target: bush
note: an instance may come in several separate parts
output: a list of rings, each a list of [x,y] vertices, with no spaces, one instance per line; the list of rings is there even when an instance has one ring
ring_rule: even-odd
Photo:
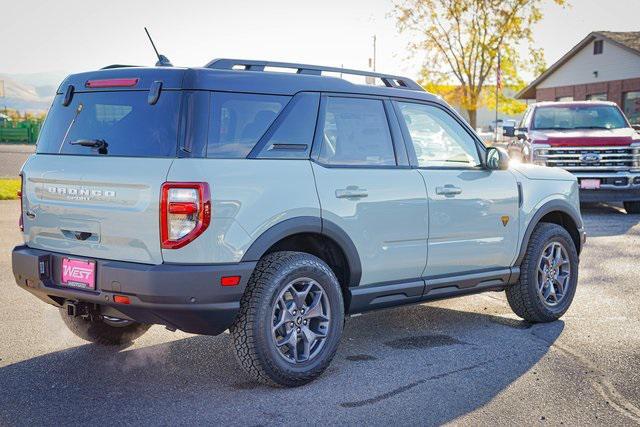
[[[0,179],[0,200],[9,200],[18,199],[17,193],[20,189],[20,179]]]

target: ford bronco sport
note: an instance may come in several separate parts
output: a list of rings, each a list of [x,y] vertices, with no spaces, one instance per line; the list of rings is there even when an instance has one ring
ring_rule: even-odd
[[[59,309],[65,324],[79,337],[101,344],[127,344],[144,333],[153,323],[193,333],[215,335],[229,329],[240,365],[258,380],[274,385],[297,386],[323,373],[336,352],[347,314],[488,291],[504,291],[515,314],[531,322],[551,322],[564,314],[573,300],[578,277],[578,257],[585,238],[579,207],[577,178],[564,170],[527,165],[509,168],[506,152],[485,147],[470,127],[445,103],[405,77],[299,64],[221,59],[200,68],[154,67],[115,67],[69,76],[60,86],[33,154],[22,167],[21,216],[25,244],[13,249],[13,270],[18,286]],[[356,84],[338,77],[340,73],[377,79],[379,85]]]
[[[525,160],[539,165],[563,168],[576,176],[580,187],[580,201],[601,202],[622,202],[628,214],[640,214],[640,134],[633,128],[617,105],[613,102],[599,101],[575,101],[573,102],[544,102],[530,105],[525,113],[518,129],[506,129],[505,135],[516,137],[508,146],[508,151]]]

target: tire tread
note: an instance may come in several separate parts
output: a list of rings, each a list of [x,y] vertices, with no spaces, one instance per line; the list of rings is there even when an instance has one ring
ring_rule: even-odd
[[[270,253],[259,261],[254,271],[240,302],[240,311],[233,325],[230,329],[232,341],[236,357],[242,368],[251,376],[263,384],[275,387],[287,386],[292,387],[303,385],[311,381],[317,377],[326,369],[334,355],[337,347],[325,358],[325,362],[304,373],[296,372],[295,376],[279,372],[269,360],[260,356],[258,349],[259,343],[254,333],[259,321],[258,312],[266,297],[268,297],[266,288],[273,279],[277,272],[290,262],[301,261],[310,266],[321,269],[338,283],[334,274],[328,266],[319,259],[306,253],[287,251]]]

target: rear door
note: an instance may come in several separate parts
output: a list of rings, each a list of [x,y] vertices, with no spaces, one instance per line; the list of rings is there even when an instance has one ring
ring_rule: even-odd
[[[69,105],[63,105],[64,94],[56,96],[39,138],[36,154],[30,158],[23,170],[25,182],[24,208],[25,241],[30,247],[83,256],[155,264],[162,262],[159,232],[159,211],[160,189],[176,153],[181,92],[165,90],[154,105],[148,102],[148,90],[76,92]]]
[[[509,170],[487,170],[481,166],[478,142],[466,128],[447,110],[436,105],[407,102],[396,102],[396,107],[406,139],[413,143],[408,145],[409,156],[426,182],[429,200],[429,229],[428,260],[425,276],[437,276],[509,267],[517,248],[519,236],[518,222],[518,189],[515,177]]]
[[[390,102],[380,99],[329,95],[322,98],[313,156],[315,160],[312,165],[321,206],[323,220],[329,220],[343,229],[353,241],[358,251],[362,268],[361,285],[419,278],[424,268],[427,254],[427,236],[428,232],[426,191],[423,180],[417,171],[409,168],[405,150],[399,140],[401,136]],[[388,116],[392,118],[393,126],[389,126]]]

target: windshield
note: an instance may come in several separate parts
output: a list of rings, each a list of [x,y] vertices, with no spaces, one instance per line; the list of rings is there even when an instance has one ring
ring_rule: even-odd
[[[116,91],[108,92],[75,93],[69,106],[62,105],[62,95],[57,95],[45,121],[37,143],[37,153],[48,154],[99,155],[142,157],[175,157],[177,149],[178,121],[180,98],[180,92],[172,91],[164,91],[155,105],[148,104],[148,91]]]
[[[535,111],[531,128],[540,130],[545,129],[567,130],[568,129],[615,129],[628,127],[628,125],[618,108],[612,105],[576,105],[572,106],[552,106],[538,107]]]

